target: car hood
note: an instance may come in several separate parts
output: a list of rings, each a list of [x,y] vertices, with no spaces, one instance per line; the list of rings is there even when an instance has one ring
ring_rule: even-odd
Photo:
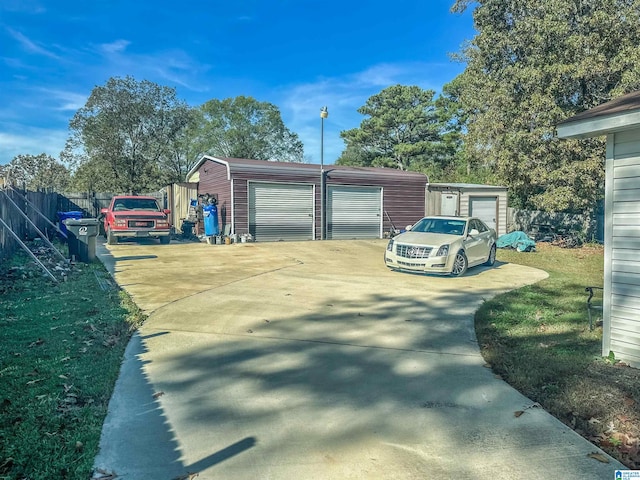
[[[450,244],[463,238],[463,237],[459,235],[439,234],[431,233],[413,232],[409,231],[394,237],[394,241],[399,243],[415,245],[425,245],[434,246],[446,244]]]
[[[117,217],[138,217],[142,216],[145,217],[160,218],[158,219],[166,218],[166,216],[163,212],[144,210],[128,210],[122,211],[113,212],[113,215]]]

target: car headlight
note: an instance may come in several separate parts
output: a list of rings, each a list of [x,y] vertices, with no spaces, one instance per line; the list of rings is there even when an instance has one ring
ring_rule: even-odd
[[[390,252],[392,252],[393,251],[394,241],[393,239],[390,239],[387,246],[386,250]]]
[[[449,252],[449,245],[442,245],[439,249],[436,254],[436,257],[447,256]]]

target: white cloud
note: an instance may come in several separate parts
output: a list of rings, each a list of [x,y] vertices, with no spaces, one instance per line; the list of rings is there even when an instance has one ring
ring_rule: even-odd
[[[305,153],[315,164],[320,162],[321,125],[320,107],[328,106],[329,116],[324,122],[324,163],[333,163],[340,155],[344,148],[344,143],[340,136],[340,131],[358,127],[364,117],[356,111],[366,103],[367,99],[387,87],[398,84],[409,85],[417,85],[425,89],[439,90],[442,84],[440,78],[454,78],[451,74],[452,64],[432,64],[420,62],[397,64],[381,64],[375,65],[361,72],[356,72],[346,76],[322,78],[315,82],[291,86],[281,93],[282,100],[276,103],[280,106],[284,121],[288,128],[297,133],[305,146]]]
[[[101,45],[94,47],[94,51],[104,58],[106,62],[100,65],[100,69],[106,72],[106,78],[114,76],[132,76],[138,79],[148,79],[156,82],[163,80],[196,92],[204,91],[208,88],[199,80],[199,76],[208,71],[210,66],[197,60],[183,50],[174,49],[144,54],[135,54],[125,51],[131,43],[126,40],[118,40],[111,43]]]
[[[55,130],[39,128],[26,127],[20,125],[15,128],[21,133],[0,131],[0,164],[4,164],[8,163],[16,156],[20,154],[28,154],[37,155],[41,153],[45,153],[53,157],[58,159],[64,147],[68,134],[68,130]]]
[[[104,52],[108,54],[113,54],[122,52],[132,43],[126,40],[121,39],[113,42],[99,45],[99,48]]]
[[[7,30],[11,36],[21,44],[23,48],[29,52],[34,54],[41,55],[58,60],[60,57],[54,53],[41,46],[35,42],[31,40],[23,34],[8,27]]]
[[[74,112],[81,108],[85,105],[89,95],[85,93],[79,93],[67,91],[51,89],[43,89],[45,88],[39,90],[44,94],[46,98],[51,99],[55,105],[54,109],[60,111],[69,111]]]
[[[38,1],[24,0],[4,0],[0,5],[0,10],[3,10],[13,12],[18,12],[30,14],[41,14],[46,12],[46,10]]]

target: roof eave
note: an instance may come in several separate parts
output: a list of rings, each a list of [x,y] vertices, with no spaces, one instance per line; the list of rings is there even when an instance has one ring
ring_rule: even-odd
[[[582,139],[599,136],[626,130],[630,130],[636,128],[640,128],[640,110],[634,110],[634,111],[595,117],[574,121],[565,121],[557,126],[556,130],[558,138],[577,139]]]
[[[204,163],[208,160],[214,161],[214,162],[222,164],[226,166],[227,174],[227,178],[229,181],[231,177],[230,172],[230,167],[228,162],[213,156],[203,155],[200,159],[189,171],[186,175],[186,181],[188,182],[192,175],[194,175]]]

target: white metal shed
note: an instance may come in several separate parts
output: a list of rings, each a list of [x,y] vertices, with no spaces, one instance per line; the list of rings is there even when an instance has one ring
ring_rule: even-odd
[[[507,234],[507,187],[477,184],[457,183],[428,183],[426,191],[426,200],[425,211],[426,215],[443,215],[476,216],[485,222],[490,227],[495,229],[498,235]]]
[[[605,269],[603,303],[603,334],[602,355],[606,356],[613,352],[615,357],[635,367],[640,367],[640,91],[635,91],[570,118],[557,126],[557,133],[560,138],[585,138],[603,135],[607,136],[605,167],[605,200],[604,265]]]

